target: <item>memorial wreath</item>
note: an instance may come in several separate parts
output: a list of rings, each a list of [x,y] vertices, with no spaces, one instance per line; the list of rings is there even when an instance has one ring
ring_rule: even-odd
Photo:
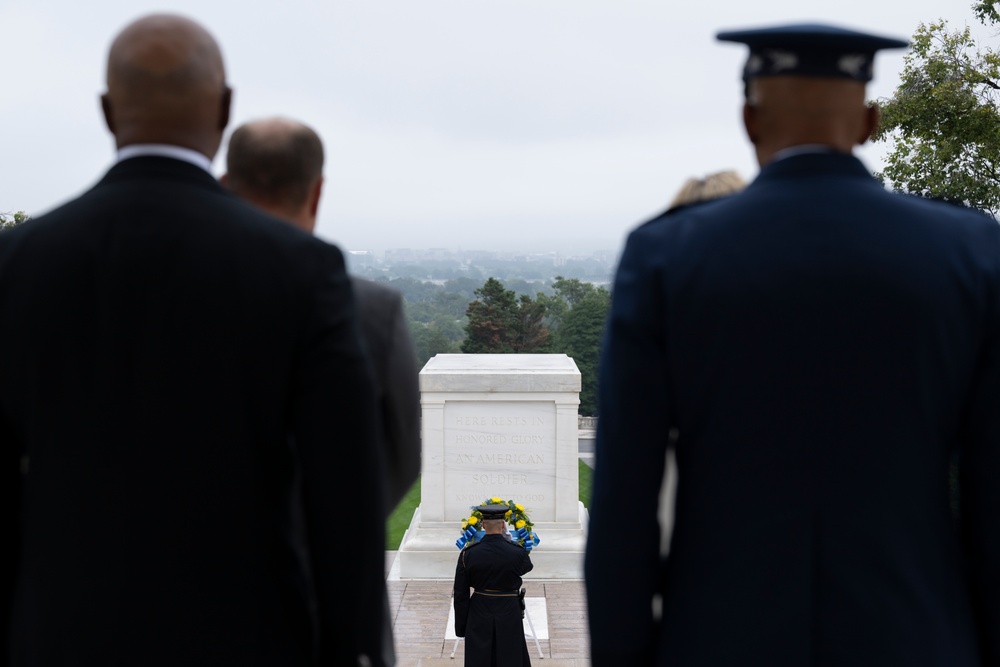
[[[512,540],[529,551],[539,544],[540,540],[526,511],[524,506],[512,500],[505,501],[499,497],[486,498],[481,505],[501,505],[506,506],[505,520],[512,528],[510,532]],[[456,546],[461,549],[480,540],[485,534],[482,524],[483,517],[477,506],[472,506],[470,515],[462,520],[461,526],[462,534],[456,542]]]

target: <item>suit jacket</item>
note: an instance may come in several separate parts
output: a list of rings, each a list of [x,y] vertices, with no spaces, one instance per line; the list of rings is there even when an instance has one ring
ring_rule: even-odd
[[[353,276],[351,280],[358,304],[363,336],[372,360],[382,416],[382,453],[386,473],[387,511],[391,513],[419,476],[421,461],[420,412],[417,360],[404,313],[402,296],[399,291],[385,285]]]
[[[889,193],[849,154],[804,154],[771,163],[742,194],[653,220],[631,234],[618,270],[601,370],[601,406],[586,565],[594,665],[850,665],[967,666],[1000,663],[1000,328],[1000,229],[994,219],[952,205]],[[666,563],[659,562],[655,512],[669,428],[679,429],[676,453],[679,479],[673,537]],[[960,455],[960,521],[957,526],[950,504],[948,463]],[[662,594],[662,621],[653,621],[651,600]]]
[[[155,156],[120,161],[89,193],[0,237],[0,451],[3,457],[3,554],[18,564],[3,573],[4,665],[353,665],[359,653],[379,655],[385,516],[375,446],[377,415],[371,371],[362,349],[353,297],[339,250],[258,212],[222,189],[208,173],[184,162]],[[295,525],[292,507],[300,507],[305,527]],[[294,476],[301,475],[300,494],[291,492]]]

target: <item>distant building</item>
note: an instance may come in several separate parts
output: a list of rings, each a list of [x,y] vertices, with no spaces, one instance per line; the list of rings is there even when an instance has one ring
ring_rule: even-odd
[[[408,248],[387,249],[384,254],[386,265],[410,263],[418,261],[417,252]]]
[[[355,271],[367,268],[376,268],[379,263],[374,251],[368,250],[349,250],[346,254],[348,269]]]

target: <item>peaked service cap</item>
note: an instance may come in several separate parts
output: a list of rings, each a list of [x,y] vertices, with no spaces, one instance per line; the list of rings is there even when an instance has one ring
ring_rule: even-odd
[[[717,34],[717,40],[747,44],[750,48],[750,54],[743,72],[744,82],[757,77],[784,75],[816,77],[843,78],[865,82],[872,80],[874,55],[879,49],[906,48],[910,44],[905,40],[875,35],[824,24],[794,24],[765,28],[724,31]]]
[[[483,520],[504,520],[506,513],[510,508],[504,504],[491,504],[475,507],[482,515]]]

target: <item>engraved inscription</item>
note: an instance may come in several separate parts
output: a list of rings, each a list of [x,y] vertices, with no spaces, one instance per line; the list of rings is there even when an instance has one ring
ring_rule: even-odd
[[[446,403],[444,424],[446,505],[447,514],[458,516],[467,513],[470,505],[482,502],[484,498],[495,495],[531,504],[532,517],[536,520],[546,520],[555,513],[555,404],[547,401],[456,401]]]
[[[487,427],[491,426],[498,427],[523,426],[543,426],[545,422],[544,418],[537,416],[508,416],[504,417],[470,416],[459,416],[454,419],[454,426],[459,427]]]
[[[462,465],[488,464],[495,465],[510,465],[545,464],[545,455],[505,453],[482,453],[478,455],[464,454],[458,454],[455,460],[455,464]]]

